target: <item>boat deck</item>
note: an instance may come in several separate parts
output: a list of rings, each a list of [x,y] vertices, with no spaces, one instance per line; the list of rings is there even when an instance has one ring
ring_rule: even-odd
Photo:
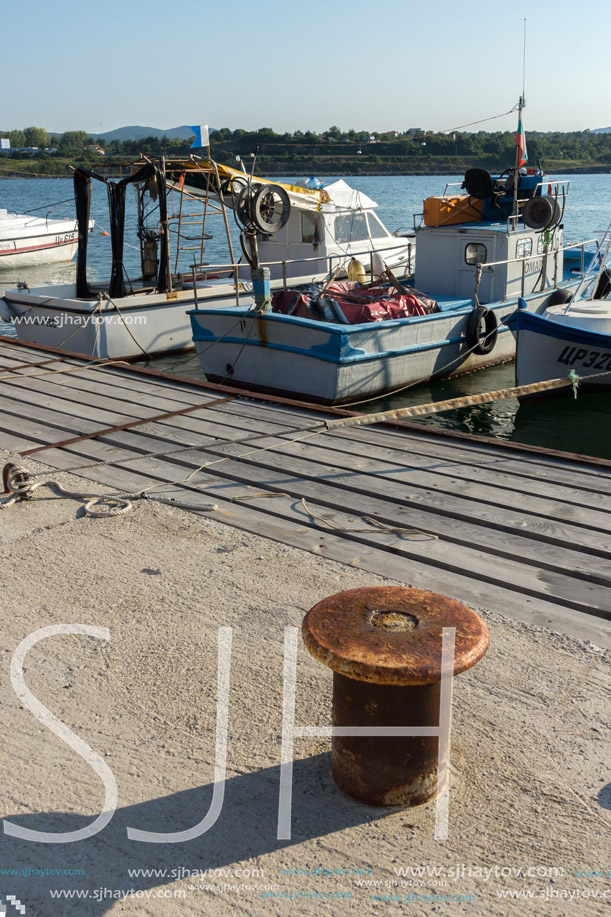
[[[611,463],[408,424],[326,429],[316,424],[350,412],[316,408],[124,365],[91,366],[82,358],[0,337],[0,446],[23,456],[19,463],[28,468],[28,457],[57,470],[80,468],[74,473],[105,486],[99,490],[135,492],[155,484],[152,494],[192,506],[213,502],[218,509],[206,514],[229,525],[415,586],[455,597],[469,604],[611,647],[611,564]]]

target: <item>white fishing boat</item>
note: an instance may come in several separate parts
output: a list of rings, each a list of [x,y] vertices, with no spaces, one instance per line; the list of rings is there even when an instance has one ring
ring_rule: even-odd
[[[516,344],[506,322],[521,297],[530,313],[538,312],[571,295],[583,274],[589,240],[567,249],[563,243],[563,214],[569,188],[568,181],[552,181],[539,170],[517,166],[496,177],[480,169],[468,170],[463,183],[464,193],[452,194],[447,186],[442,196],[425,200],[424,213],[415,231],[417,255],[414,287],[436,302],[436,308],[423,314],[419,309],[403,318],[357,317],[354,325],[339,300],[317,311],[318,294],[312,295],[309,314],[304,308],[287,315],[277,301],[272,312],[244,307],[220,310],[200,304],[191,314],[193,336],[204,372],[211,381],[334,404],[364,400],[432,379],[457,375],[513,358]]]
[[[110,177],[118,167],[106,163],[104,173],[77,168],[74,173],[78,226],[87,226],[93,180],[102,180],[109,190],[112,261],[109,280],[93,282],[88,276],[86,234],[80,234],[75,283],[28,289],[26,285],[6,292],[0,306],[0,318],[12,322],[21,339],[99,358],[128,359],[194,348],[188,312],[196,303],[222,307],[254,304],[251,276],[251,245],[259,246],[261,266],[269,266],[273,288],[279,288],[288,282],[317,280],[349,263],[356,252],[365,261],[372,251],[381,254],[402,276],[414,269],[414,239],[390,234],[374,213],[375,202],[341,182],[318,188],[279,184],[247,176],[209,160],[187,160],[145,160],[132,165],[129,175],[117,183]],[[128,277],[123,254],[126,188],[133,183],[137,193],[137,232],[140,251],[139,276]],[[244,257],[235,258],[227,212],[239,206],[243,196],[256,200],[254,236],[243,240]],[[225,236],[227,256],[223,264],[205,263],[209,230],[215,222]],[[194,264],[190,270],[181,267],[181,260]]]
[[[611,391],[611,305],[607,302],[592,300],[578,304],[566,313],[562,306],[553,307],[540,316],[520,312],[516,320],[517,342],[516,365],[516,385],[526,385],[553,379],[567,379],[566,386],[530,396],[525,400],[571,394],[573,390],[573,378],[572,373],[576,375],[580,391]]]
[[[46,217],[38,217],[31,214],[20,214],[0,208],[0,270],[26,267],[47,263],[69,261],[75,256],[78,240],[78,227],[75,219],[50,219]],[[93,220],[89,224],[89,231],[93,226]]]
[[[532,315],[521,304],[509,322],[517,337],[516,360],[516,385],[520,386],[556,379],[567,379],[566,386],[528,395],[523,400],[529,401],[574,393],[574,386],[578,381],[580,391],[611,392],[611,303],[607,297],[611,292],[611,275],[605,264],[611,243],[611,232],[608,231],[600,247],[607,243],[603,256],[596,263],[597,270],[585,275],[581,286],[567,302],[551,305],[540,314]]]

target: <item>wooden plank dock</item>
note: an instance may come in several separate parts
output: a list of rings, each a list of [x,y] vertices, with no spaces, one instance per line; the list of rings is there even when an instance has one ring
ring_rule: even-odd
[[[0,337],[0,447],[22,454],[25,468],[30,457],[57,470],[76,469],[75,473],[103,485],[106,492],[137,492],[154,485],[149,493],[193,507],[211,502],[219,507],[210,514],[217,520],[411,585],[456,597],[467,603],[610,647],[611,586],[611,463],[407,424],[324,429],[326,420],[349,414],[249,394],[123,364],[91,365],[84,359]]]

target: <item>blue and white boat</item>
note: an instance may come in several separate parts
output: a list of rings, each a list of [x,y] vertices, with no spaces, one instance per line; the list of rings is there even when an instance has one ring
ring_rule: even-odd
[[[197,308],[190,312],[194,340],[205,375],[212,381],[330,404],[344,404],[378,396],[428,380],[467,373],[485,366],[513,359],[516,342],[505,321],[515,310],[520,297],[533,315],[570,298],[590,260],[587,252],[594,239],[566,249],[563,243],[563,214],[569,188],[568,181],[551,181],[538,169],[514,168],[494,177],[480,169],[469,169],[458,195],[447,186],[442,196],[428,199],[415,231],[417,256],[413,287],[437,301],[437,311],[397,319],[351,324],[249,308]]]
[[[566,386],[528,395],[524,400],[533,400],[572,393],[575,376],[579,381],[579,390],[599,392],[611,391],[611,304],[607,298],[611,292],[611,274],[605,264],[611,245],[611,226],[601,244],[607,243],[597,271],[585,275],[582,283],[572,299],[566,303],[552,305],[540,314],[531,315],[521,303],[509,322],[517,338],[516,369],[516,385],[522,386],[555,379],[567,379]]]
[[[534,315],[521,310],[516,317],[517,344],[516,367],[516,385],[526,385],[554,379],[567,379],[566,387],[542,392],[540,396],[530,395],[527,400],[533,400],[538,397],[572,394],[572,383],[568,380],[571,371],[577,375],[579,382],[579,390],[603,392],[611,390],[611,306],[607,301],[585,301],[565,313],[563,306],[556,306],[541,315]]]

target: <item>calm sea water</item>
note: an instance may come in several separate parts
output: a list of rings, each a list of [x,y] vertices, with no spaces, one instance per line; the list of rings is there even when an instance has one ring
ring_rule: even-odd
[[[522,407],[514,398],[419,419],[424,424],[567,451],[611,459],[611,395],[601,394],[549,401]],[[459,176],[360,176],[347,179],[351,185],[372,197],[379,205],[378,214],[389,229],[410,229],[413,225],[413,214],[421,211],[423,198],[444,191],[447,182],[461,182]],[[601,233],[611,221],[611,174],[562,177],[570,180],[570,191],[564,218],[565,242],[577,242]],[[454,379],[424,385],[362,406],[366,411],[401,407],[509,387],[514,384],[513,364],[505,364]],[[73,215],[71,179],[35,180],[0,180],[0,207],[23,213],[37,207],[36,214],[56,218]],[[110,239],[101,233],[109,227],[105,189],[100,185],[94,189],[91,214],[96,223],[89,247],[89,264],[92,276],[101,280],[108,276],[110,261]],[[57,264],[0,273],[0,290],[13,285],[15,280],[26,280],[30,286],[73,281],[74,264]],[[135,204],[133,196],[128,193],[125,259],[127,272],[138,273],[139,257],[135,234]],[[181,357],[156,361],[157,367],[198,378],[202,376],[196,357]],[[206,249],[206,261],[226,261],[226,242],[219,220],[218,230]],[[232,235],[238,252],[239,248],[237,229],[232,222]],[[186,269],[191,256],[186,255],[180,265]]]

